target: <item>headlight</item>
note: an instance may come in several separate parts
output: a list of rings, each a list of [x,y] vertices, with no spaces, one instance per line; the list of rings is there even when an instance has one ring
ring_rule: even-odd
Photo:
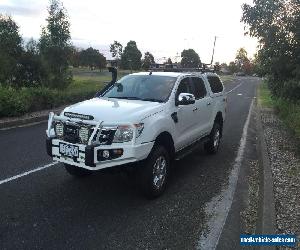
[[[132,140],[133,138],[133,128],[130,126],[118,126],[118,127],[115,133],[113,141],[115,143],[128,142]]]
[[[135,124],[133,125],[134,127],[126,125],[118,126],[114,136],[113,142],[115,143],[128,142],[132,140],[133,138],[134,131],[135,129],[136,138],[138,138],[142,133],[144,128],[144,124],[142,123],[138,123],[140,124]]]
[[[89,136],[89,128],[87,127],[80,127],[79,132],[79,137],[81,142],[85,144],[88,142]]]
[[[59,122],[55,124],[55,132],[56,136],[61,137],[64,135],[64,127],[63,123]]]

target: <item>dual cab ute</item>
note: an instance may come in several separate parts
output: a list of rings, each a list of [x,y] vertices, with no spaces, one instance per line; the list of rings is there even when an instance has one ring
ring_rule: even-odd
[[[205,150],[209,153],[216,153],[219,147],[225,117],[226,99],[222,82],[215,73],[143,72],[128,75],[122,78],[107,88],[97,97],[66,107],[59,116],[50,112],[47,132],[47,152],[56,161],[62,162],[69,173],[76,176],[83,176],[89,174],[93,171],[118,166],[125,169],[133,169],[145,194],[149,197],[157,197],[165,190],[172,160],[177,159],[189,152],[199,142],[203,142]]]

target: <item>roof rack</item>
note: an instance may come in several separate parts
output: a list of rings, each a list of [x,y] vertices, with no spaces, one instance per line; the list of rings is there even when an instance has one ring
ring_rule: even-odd
[[[208,72],[215,73],[215,67],[213,67],[213,70],[211,67],[207,67],[211,65],[209,64],[202,64],[202,67],[194,68],[168,68],[150,68],[149,71],[154,72],[197,72],[206,73]]]

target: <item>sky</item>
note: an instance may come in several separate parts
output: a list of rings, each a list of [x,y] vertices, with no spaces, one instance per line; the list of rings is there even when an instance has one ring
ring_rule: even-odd
[[[231,0],[227,1],[221,0],[154,0],[150,1],[138,0],[86,0],[82,1],[68,0],[61,0],[69,16],[71,25],[70,30],[73,44],[81,48],[93,47],[99,49],[108,59],[112,58],[109,52],[109,45],[115,40],[119,41],[125,47],[128,41],[132,40],[136,41],[138,47],[143,53],[148,51],[154,55],[157,62],[164,62],[169,56],[173,61],[180,60],[181,50],[192,48],[198,53],[202,62],[209,63],[212,55],[214,37],[216,36],[216,42],[214,62],[229,62],[234,60],[236,52],[240,47],[244,47],[251,58],[256,51],[257,43],[255,39],[244,35],[244,24],[240,22],[242,14],[241,4],[246,3],[251,4],[253,0]],[[0,0],[0,13],[11,15],[18,25],[24,40],[31,38],[38,39],[41,32],[41,27],[46,26],[48,0]]]

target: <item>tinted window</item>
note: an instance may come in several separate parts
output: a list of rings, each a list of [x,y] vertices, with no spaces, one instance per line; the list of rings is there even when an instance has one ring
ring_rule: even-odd
[[[177,95],[179,95],[181,93],[191,93],[191,90],[189,84],[190,86],[189,79],[190,78],[184,78],[180,83],[177,90]]]
[[[207,78],[209,82],[211,89],[213,93],[218,93],[223,91],[223,86],[219,78],[215,76],[208,76]]]
[[[190,80],[189,78],[185,78],[183,79],[182,79],[178,86],[175,98],[175,103],[177,103],[178,97],[180,93],[192,93],[191,87],[190,84]]]
[[[145,100],[150,99],[160,101],[166,101],[168,98],[173,88],[175,82],[177,78],[175,77],[164,76],[152,75],[129,75],[122,78],[102,95],[104,97],[124,99],[136,99]]]
[[[192,79],[192,84],[193,82],[194,89],[193,93],[196,99],[199,99],[205,97],[207,92],[206,91],[205,85],[202,79],[198,77],[194,77],[190,78]]]

